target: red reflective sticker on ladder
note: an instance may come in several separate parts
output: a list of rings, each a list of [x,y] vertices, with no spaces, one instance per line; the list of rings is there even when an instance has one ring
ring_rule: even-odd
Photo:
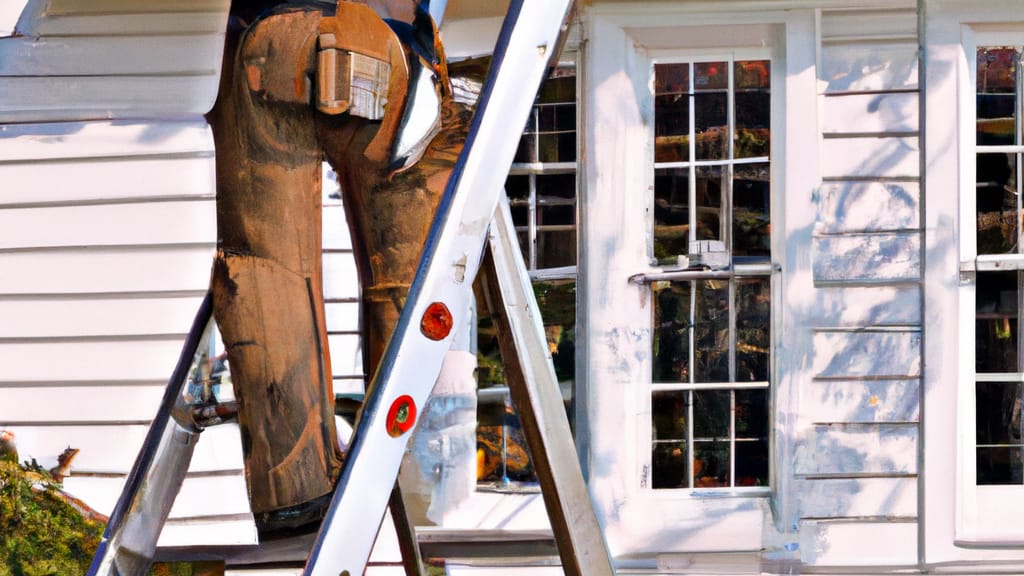
[[[445,304],[440,302],[434,302],[428,306],[421,320],[421,331],[427,338],[437,341],[444,339],[451,331],[453,324],[453,319],[449,310]]]
[[[388,412],[386,423],[387,427],[387,431],[390,436],[397,438],[412,428],[415,422],[416,414],[416,406],[414,401],[410,395],[402,395],[393,402]]]

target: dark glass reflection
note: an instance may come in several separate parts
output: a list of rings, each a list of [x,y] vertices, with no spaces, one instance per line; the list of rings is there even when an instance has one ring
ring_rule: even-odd
[[[976,173],[977,238],[979,254],[1001,254],[1018,252],[1018,243],[1020,212],[1018,208],[1019,196],[1017,184],[1020,159],[1020,154],[989,153],[977,154]]]
[[[652,381],[657,382],[688,382],[690,377],[689,363],[690,295],[690,282],[664,282],[653,286],[653,344]]]
[[[1017,128],[1017,117],[1019,106],[1016,96],[1020,55],[1016,49],[1007,47],[978,48],[977,55],[976,108],[977,136],[976,141],[978,145],[1010,145],[1015,143]]]

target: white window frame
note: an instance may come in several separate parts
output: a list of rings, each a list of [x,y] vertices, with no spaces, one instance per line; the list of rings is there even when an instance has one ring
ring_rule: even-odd
[[[819,180],[817,117],[807,111],[817,108],[815,13],[814,9],[722,11],[722,6],[709,3],[593,5],[587,15],[587,51],[583,69],[583,164],[581,168],[580,275],[581,320],[577,334],[583,415],[577,419],[579,445],[596,509],[615,557],[632,561],[652,555],[671,563],[669,555],[699,552],[746,552],[758,556],[771,521],[795,516],[797,496],[793,487],[792,442],[772,442],[769,489],[650,489],[651,298],[648,286],[627,281],[636,274],[656,275],[664,270],[650,263],[653,220],[648,213],[654,199],[652,60],[725,52],[748,53],[747,48],[772,46],[772,251],[773,283],[772,334],[794,330],[802,302],[786,300],[779,287],[790,284],[811,290],[807,269],[786,278],[787,243],[793,229],[804,235],[814,223],[806,202]],[[798,423],[789,412],[797,385],[798,358],[780,359],[778,348],[772,350],[770,435],[792,440]],[[711,47],[738,40],[746,43],[731,50]],[[786,118],[802,120],[787,126]],[[802,152],[787,156],[786,148]]]
[[[1018,257],[977,258],[975,184],[976,148],[976,51],[978,46],[1024,45],[1024,23],[1007,21],[1021,6],[1012,0],[992,0],[982,4],[967,0],[955,0],[939,3],[927,0],[924,7],[925,77],[924,82],[925,184],[924,355],[922,416],[924,443],[920,501],[922,563],[931,567],[953,562],[968,567],[974,562],[1003,562],[1006,570],[1024,566],[1024,528],[1019,521],[1024,513],[1024,486],[975,486],[975,431],[975,270],[990,268],[998,261],[1007,265]]]

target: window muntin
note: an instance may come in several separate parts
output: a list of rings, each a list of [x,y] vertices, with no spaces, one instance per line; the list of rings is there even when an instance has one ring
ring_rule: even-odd
[[[976,49],[975,110],[975,214],[977,257],[975,297],[974,471],[974,484],[979,485],[1024,485],[1024,443],[1021,414],[1024,371],[1020,363],[1022,342],[1018,336],[1022,322],[1021,287],[1024,277],[1019,258],[1022,254],[1020,220],[1022,211],[1020,167],[1024,152],[1020,114],[1022,105],[1021,46],[984,46]]]
[[[725,59],[654,64],[654,195],[652,244],[655,261],[662,265],[687,267],[678,279],[651,282],[653,309],[651,409],[652,416],[651,485],[654,489],[765,486],[768,481],[768,401],[771,315],[770,264],[770,61]],[[700,240],[713,240],[724,246],[727,265],[721,266],[723,254],[716,254],[717,269],[687,265],[698,261],[690,246]]]

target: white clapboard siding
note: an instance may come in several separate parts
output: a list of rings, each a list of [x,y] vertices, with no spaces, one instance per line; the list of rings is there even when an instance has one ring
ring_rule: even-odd
[[[28,382],[42,384],[57,382],[64,383],[164,381],[169,377],[179,356],[184,338],[176,336],[52,341],[17,340],[0,343],[0,363],[3,381],[10,383]],[[65,400],[75,405],[82,404],[82,398],[71,396]],[[88,396],[88,390],[80,390],[79,395]],[[88,415],[83,414],[82,419],[89,420]]]
[[[913,566],[918,560],[918,525],[914,522],[885,519],[872,522],[861,522],[825,521],[803,522],[800,527],[800,548],[802,562],[824,566],[853,566],[870,567]]]
[[[920,247],[920,232],[889,232],[813,237],[814,281],[822,283],[883,283],[916,281],[921,275]]]
[[[902,178],[907,179],[919,177],[920,171],[919,145],[917,136],[911,137],[880,137],[826,138],[822,144],[822,176],[826,178]]]
[[[915,39],[882,42],[822,43],[820,77],[825,84],[825,93],[910,90],[915,90],[918,86],[918,72],[917,43]]]
[[[815,313],[816,324],[820,326],[855,328],[867,326],[903,326],[920,324],[921,314],[921,294],[918,286],[861,286],[833,285],[835,286],[818,286]]]
[[[816,381],[805,389],[804,397],[805,401],[804,419],[814,423],[879,423],[886,422],[897,423],[916,422],[919,418],[919,405],[920,381],[917,377],[899,380],[886,380]]]
[[[185,337],[202,299],[202,294],[198,291],[192,294],[177,294],[129,297],[116,294],[83,299],[73,294],[44,299],[29,295],[18,298],[0,299],[0,341],[23,338],[127,337],[140,334]]]
[[[148,424],[98,424],[26,425],[9,427],[17,437],[21,459],[36,458],[46,469],[56,465],[56,458],[66,447],[73,446],[81,450],[73,462],[72,475],[101,476],[117,480],[131,469],[148,429]],[[203,431],[197,444],[189,470],[194,473],[222,473],[226,471],[241,470],[243,465],[241,447],[237,425],[228,424]],[[93,390],[94,394],[103,395],[103,390]],[[151,411],[155,415],[157,408],[154,404]]]
[[[816,213],[811,250],[817,304],[813,313],[811,378],[801,383],[799,419],[804,425],[796,443],[795,471],[803,562],[821,565],[911,564],[916,561],[917,463],[920,411],[921,336],[921,211],[917,11],[911,2],[873,9],[823,10],[820,15],[819,87],[822,183],[815,196]],[[882,518],[903,520],[892,524],[877,524]]]
[[[137,293],[143,292],[204,291],[208,288],[213,252],[213,244],[149,247],[112,247],[28,252],[24,251],[0,253],[0,270],[5,271],[0,277],[0,295],[54,294]]]
[[[869,378],[874,379],[920,377],[920,354],[921,336],[919,331],[911,329],[893,329],[887,330],[820,330],[813,336],[815,354],[811,368],[815,377],[821,379],[848,379]]]
[[[4,94],[0,109],[0,122],[60,121],[111,118],[138,118],[199,116],[211,109],[216,97],[228,6],[227,0],[206,0],[163,2],[89,2],[73,0],[30,0],[19,22],[16,36],[0,39],[0,94]]]
[[[801,517],[807,519],[836,518],[876,518],[880,517],[895,518],[907,518],[916,516],[917,502],[917,479],[913,477],[883,477],[881,478],[838,478],[799,480],[798,484],[801,497],[799,505]]]
[[[916,132],[919,127],[919,98],[917,92],[897,92],[893,93],[852,93],[829,95],[823,99],[823,133],[831,135],[850,134],[895,133]]]
[[[5,164],[16,162],[49,162],[72,159],[95,161],[107,158],[136,158],[203,155],[213,156],[213,136],[204,120],[198,117],[179,121],[69,122],[38,124],[11,124],[0,126],[0,160]],[[115,179],[122,177],[118,174],[108,174],[108,178]]]
[[[206,149],[192,153],[172,152],[164,156],[150,155],[137,155],[128,157],[90,158],[86,161],[74,158],[27,163],[2,165],[5,181],[5,191],[0,196],[0,207],[33,206],[43,204],[66,204],[83,205],[122,202],[140,202],[165,199],[214,199],[215,195],[209,184],[214,180],[214,166]]]
[[[794,465],[797,475],[818,476],[914,475],[917,470],[917,454],[918,430],[916,425],[870,424],[829,424],[811,426],[804,436],[802,444],[797,447]]]
[[[818,215],[815,226],[815,234],[834,234],[876,231],[913,230],[920,227],[920,184],[915,182],[844,181],[823,183],[818,192]]]
[[[197,201],[174,201],[143,203],[19,208],[0,210],[0,251],[13,249],[112,246],[176,245],[202,243],[209,245],[216,242],[216,208],[214,199],[205,199]]]

